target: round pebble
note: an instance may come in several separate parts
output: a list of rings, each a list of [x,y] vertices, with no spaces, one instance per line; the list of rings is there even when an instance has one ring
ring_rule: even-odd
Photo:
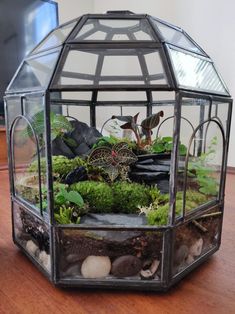
[[[26,242],[26,249],[30,255],[35,255],[36,251],[37,251],[38,247],[32,240],[30,240]]]
[[[117,257],[119,258],[115,259],[112,265],[111,272],[115,277],[126,277],[133,276],[137,275],[140,271],[142,267],[142,263],[140,259],[134,256],[130,255],[124,255],[126,256]]]
[[[81,273],[84,278],[103,278],[107,276],[110,272],[111,268],[111,262],[109,257],[107,256],[91,256],[93,255],[89,256],[83,261],[81,268]]]
[[[38,256],[39,261],[45,269],[47,269],[50,273],[51,269],[51,260],[50,255],[45,252],[46,251],[41,251]]]
[[[190,247],[189,251],[192,256],[200,256],[202,252],[203,244],[203,240],[204,239],[200,238]]]

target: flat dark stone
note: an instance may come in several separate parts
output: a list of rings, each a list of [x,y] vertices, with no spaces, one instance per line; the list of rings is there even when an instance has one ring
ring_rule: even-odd
[[[170,166],[166,165],[159,165],[155,164],[149,165],[144,165],[136,163],[133,167],[144,171],[155,172],[169,172],[170,170]]]
[[[138,161],[138,164],[142,165],[149,164],[153,164],[154,162],[155,161],[151,158],[147,159],[146,159]]]
[[[139,178],[141,180],[146,181],[150,181],[157,180],[163,178],[164,178],[169,175],[166,175],[166,172],[146,172],[142,171],[144,172],[131,172],[130,175],[131,179],[132,177],[135,178]]]
[[[131,226],[135,226],[146,225],[147,223],[146,218],[144,215],[126,214],[95,214],[89,213],[81,218],[81,224],[94,225],[118,225]]]

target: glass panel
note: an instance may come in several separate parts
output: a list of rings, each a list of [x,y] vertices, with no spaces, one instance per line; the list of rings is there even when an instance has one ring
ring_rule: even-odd
[[[73,223],[78,224],[86,217],[95,214],[100,217],[104,214],[126,214],[127,219],[129,215],[136,217],[142,213],[139,223],[147,225],[166,225],[168,221],[169,199],[169,183],[171,159],[171,153],[173,145],[174,102],[164,100],[153,102],[152,115],[147,98],[146,92],[98,92],[98,97],[87,105],[81,106],[80,97],[83,97],[81,92],[77,98],[63,100],[59,101],[59,94],[56,103],[51,102],[53,110],[60,107],[61,111],[57,117],[59,121],[55,124],[57,133],[52,140],[52,155],[54,186],[55,217],[58,224],[68,224]],[[162,99],[164,95],[153,95],[157,99]],[[54,127],[51,122],[52,134],[54,134]],[[161,211],[158,211],[160,205]]]
[[[54,69],[57,59],[58,55],[58,51],[56,52],[39,57],[37,57],[25,60],[19,71],[11,84],[7,89],[13,91],[23,90],[28,91],[38,89],[45,89],[47,86],[53,74]]]
[[[59,274],[62,279],[85,280],[90,279],[109,280],[113,282],[116,280],[144,280],[161,281],[162,275],[162,242],[163,234],[160,232],[126,231],[105,231],[99,230],[85,231],[77,230],[63,229],[58,237],[59,255]]]
[[[71,50],[68,54],[58,84],[61,85],[91,85],[93,86],[111,84],[122,84],[129,85],[133,84],[144,85],[167,85],[167,80],[161,59],[159,51],[148,49],[106,49],[104,50]]]
[[[78,33],[75,38],[77,40],[95,40],[102,41],[107,40],[118,41],[116,40],[123,41],[139,41],[144,40],[153,41],[154,39],[153,33],[147,21],[142,19],[141,20],[133,19],[130,20],[126,19],[88,19],[82,28]]]
[[[225,87],[223,83],[217,73],[212,63],[195,55],[184,53],[180,51],[170,48],[170,54],[172,59],[174,70],[179,86],[185,88],[197,89],[205,91],[228,95],[228,92]]]
[[[173,275],[177,275],[179,273],[184,270],[214,248],[215,249],[219,244],[220,235],[221,235],[222,212],[218,208],[215,210],[207,212],[195,220],[183,225],[176,228],[175,235],[174,251],[173,260]]]
[[[154,19],[151,19],[153,23],[153,24],[161,34],[165,41],[172,44],[192,51],[198,53],[205,55],[205,53],[200,49],[184,34],[181,31],[169,26]]]
[[[14,179],[15,194],[33,205],[39,213],[41,203],[43,210],[47,210],[46,178],[46,162],[41,158],[45,155],[44,132],[44,113],[42,105],[42,98],[38,97],[26,97],[23,106],[25,117],[19,117],[11,127],[12,133],[12,151]],[[40,187],[42,192],[42,199],[40,199]],[[39,170],[38,161],[41,167],[41,173]],[[20,107],[20,103],[17,103],[18,107]]]
[[[13,208],[13,219],[15,240],[23,247],[26,251],[46,272],[51,273],[51,261],[50,248],[49,229],[47,225],[27,211],[27,210],[20,206],[14,203]]]
[[[185,210],[186,214],[194,210],[200,206],[213,200],[217,200],[219,191],[223,153],[223,139],[218,120],[213,118],[213,115],[210,119],[209,101],[201,99],[188,99],[184,98],[182,101],[181,118],[180,146],[179,149],[179,166],[176,208],[177,213],[179,216],[184,205],[184,187],[185,189]],[[188,149],[188,156],[187,158],[186,151]]]
[[[61,45],[66,39],[76,24],[78,22],[73,22],[57,29],[56,29],[45,38],[36,48],[32,53],[36,53],[41,51],[44,50]]]

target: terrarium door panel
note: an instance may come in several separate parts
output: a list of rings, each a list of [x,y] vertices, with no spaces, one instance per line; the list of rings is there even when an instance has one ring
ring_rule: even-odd
[[[12,173],[13,185],[13,195],[23,202],[27,202],[36,212],[42,214],[47,211],[47,206],[46,202],[47,198],[46,189],[46,163],[42,164],[41,160],[45,155],[45,139],[44,116],[44,100],[42,95],[20,96],[17,101],[14,101],[14,114],[8,117],[9,138],[9,142],[11,150],[10,167]],[[11,108],[11,98],[6,100],[8,109]]]
[[[224,161],[226,157],[226,127],[228,116],[228,106],[227,113],[223,112],[222,118],[224,122],[220,119],[219,106],[205,98],[184,98],[182,100],[181,115],[180,140],[178,154],[178,171],[176,205],[176,214],[178,217],[192,214],[193,211],[202,207],[207,207],[214,202],[220,203],[222,201],[223,187],[222,173],[224,170]],[[182,145],[186,147],[186,151],[182,155]]]

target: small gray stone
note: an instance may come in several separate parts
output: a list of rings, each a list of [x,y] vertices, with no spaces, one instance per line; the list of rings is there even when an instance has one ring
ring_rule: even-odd
[[[111,272],[115,277],[126,277],[133,276],[137,275],[140,271],[142,266],[142,263],[140,259],[134,256],[130,255],[126,255],[124,256],[118,257],[113,263],[112,265]]]
[[[70,277],[79,276],[80,274],[80,268],[79,264],[76,264],[71,266],[63,273],[64,278],[65,277]]]
[[[91,256],[93,255],[89,256],[83,261],[81,268],[81,273],[84,278],[102,278],[106,277],[110,273],[111,267],[111,262],[109,257],[107,256]]]
[[[186,260],[186,264],[189,265],[193,263],[194,261],[194,257],[190,254],[189,254]]]
[[[189,250],[187,246],[186,245],[182,245],[175,251],[174,260],[175,265],[179,265],[183,263],[184,264],[188,256],[189,252]]]

